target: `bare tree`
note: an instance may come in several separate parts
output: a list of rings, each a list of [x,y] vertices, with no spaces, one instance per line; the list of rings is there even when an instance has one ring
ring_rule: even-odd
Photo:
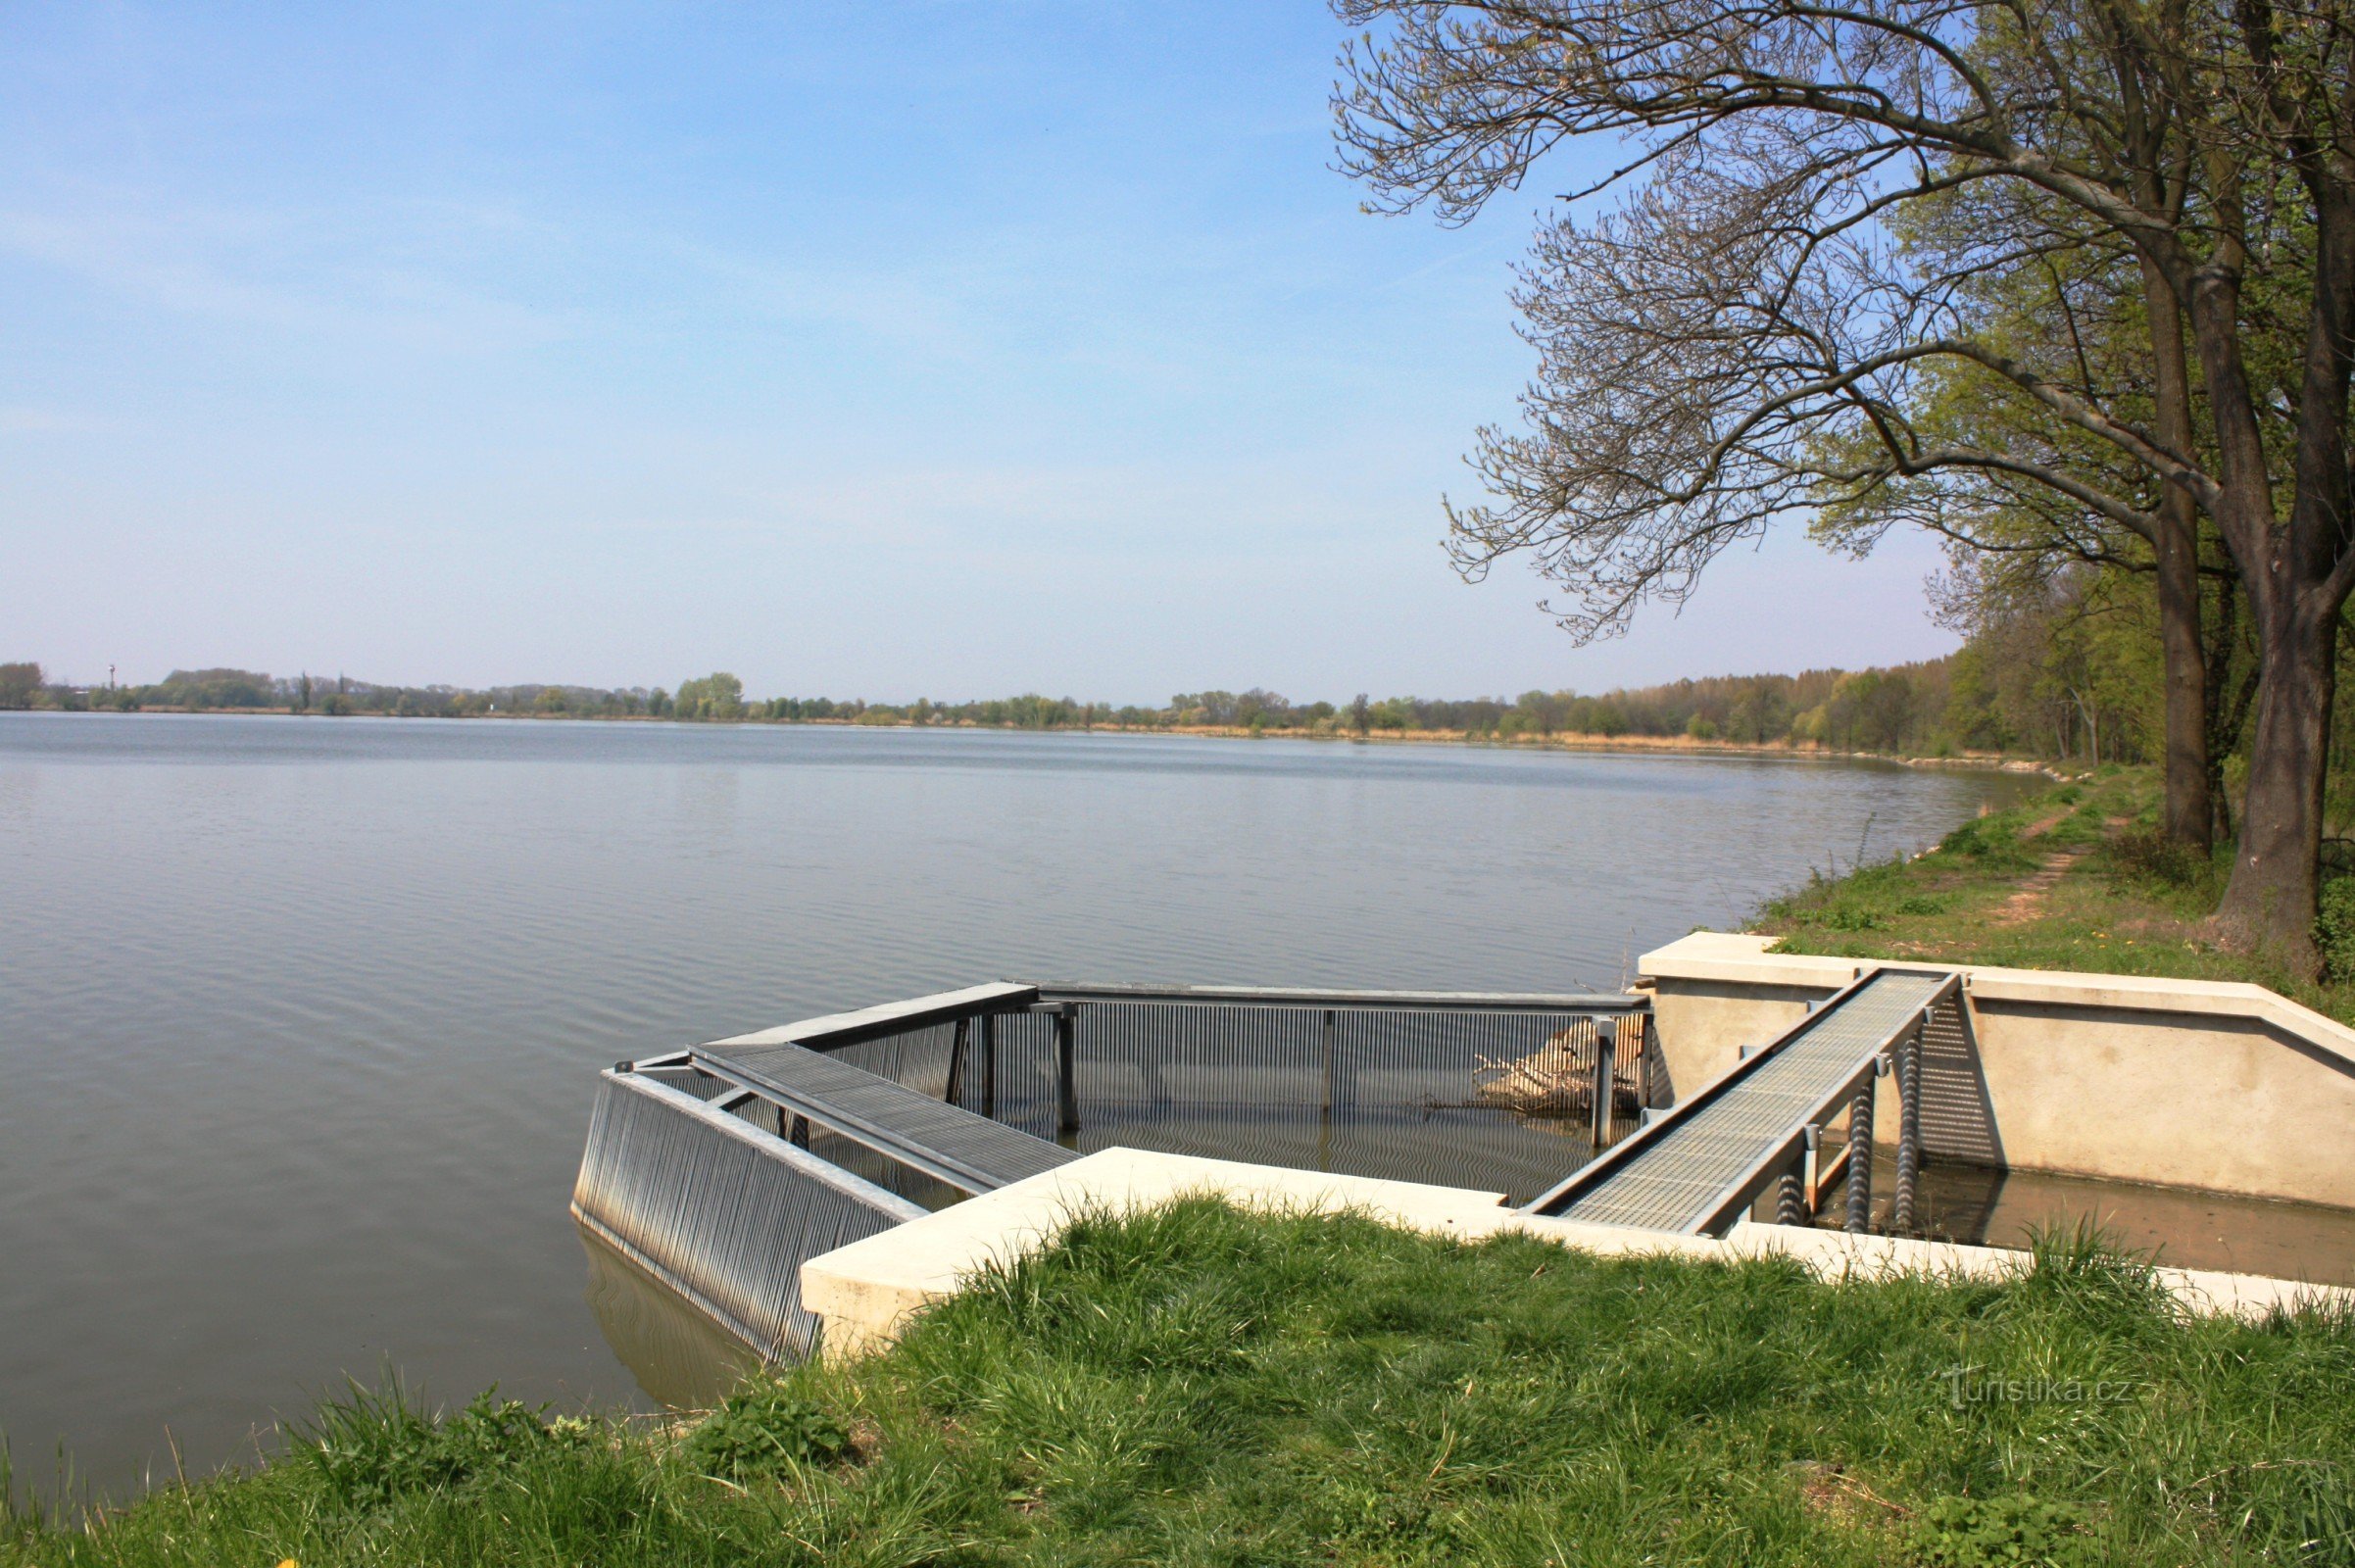
[[[2197,562],[2192,511],[2210,516],[2246,582],[2263,654],[2246,815],[2221,920],[2309,968],[2336,623],[2355,572],[2348,519],[2347,401],[2355,296],[2355,95],[2348,76],[2354,0],[2319,0],[2293,13],[2260,0],[1861,0],[1822,5],[1784,0],[1336,0],[1346,21],[1381,29],[1346,52],[1337,103],[1344,161],[1393,210],[1427,204],[1465,221],[1570,135],[1623,139],[1626,164],[1541,231],[1518,296],[1542,364],[1519,431],[1484,430],[1475,462],[1493,501],[1449,514],[1457,559],[1468,571],[1523,551],[1571,595],[1561,620],[1587,637],[1615,629],[1647,598],[1681,599],[1714,554],[1785,517],[1889,481],[1950,474],[2038,491],[2149,545],[2178,624],[2168,641],[2170,711],[2197,689]],[[2151,320],[2148,415],[2126,415],[1982,333],[1961,273],[1906,256],[1892,229],[1912,207],[1981,191],[2013,213],[2065,213],[2069,240],[2133,256]],[[1997,382],[2136,482],[2120,486],[2021,443],[1989,444],[1914,425],[1925,377],[1960,368]],[[2036,236],[2016,226],[1991,238],[1995,262],[2026,265]],[[2281,316],[2297,322],[2293,353],[2275,355]],[[1610,186],[1620,200],[1592,217],[1585,198]]]

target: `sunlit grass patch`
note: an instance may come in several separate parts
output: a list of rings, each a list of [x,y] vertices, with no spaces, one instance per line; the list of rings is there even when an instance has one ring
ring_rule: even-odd
[[[998,1272],[929,1314],[887,1355],[761,1380],[701,1425],[552,1418],[488,1400],[434,1421],[387,1395],[333,1405],[264,1472],[169,1489],[79,1529],[15,1519],[0,1563],[1864,1563],[1963,1561],[1988,1543],[2029,1536],[2055,1561],[2343,1562],[2355,1437],[2355,1321],[2311,1313],[2259,1325],[2181,1316],[2141,1265],[2078,1233],[2040,1238],[2035,1271],[2013,1284],[1910,1280],[1825,1284],[1786,1261],[1601,1260],[1519,1237],[1462,1246],[1351,1219],[1248,1216],[1202,1200],[1137,1216],[1087,1218],[1055,1249]]]

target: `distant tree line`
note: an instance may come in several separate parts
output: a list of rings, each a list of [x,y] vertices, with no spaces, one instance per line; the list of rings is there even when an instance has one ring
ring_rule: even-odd
[[[1434,699],[1409,695],[1298,703],[1265,688],[1184,692],[1158,708],[1030,694],[974,701],[883,703],[816,697],[747,698],[740,678],[723,671],[680,682],[676,689],[526,684],[471,689],[444,685],[414,687],[305,673],[290,677],[231,668],[176,669],[153,684],[84,687],[47,682],[37,662],[0,664],[0,707],[109,710],[244,710],[335,715],[647,719],[766,723],[815,722],[1030,729],[1221,730],[1332,737],[1429,734],[1487,740],[1661,738],[1904,754],[2017,749],[2061,756],[2098,729],[2098,759],[2134,760],[2142,756],[2150,727],[2137,708],[2119,713],[2059,696],[2035,674],[2047,666],[2044,645],[2022,643],[2010,663],[2004,643],[1982,638],[1956,656],[1889,667],[1707,678],[1595,693],[1532,690],[1513,698]]]

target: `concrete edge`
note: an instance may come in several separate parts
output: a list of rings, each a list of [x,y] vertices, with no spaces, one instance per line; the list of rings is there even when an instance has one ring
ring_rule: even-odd
[[[807,1260],[800,1271],[803,1303],[823,1321],[822,1348],[828,1356],[857,1356],[885,1347],[923,1309],[957,1293],[985,1270],[1046,1247],[1082,1210],[1132,1211],[1205,1193],[1262,1211],[1357,1212],[1387,1223],[1466,1242],[1514,1233],[1598,1256],[1663,1256],[1729,1262],[1786,1256],[1829,1282],[1897,1277],[2005,1279],[2030,1267],[2030,1253],[2008,1250],[1742,1222],[1724,1239],[1596,1225],[1528,1215],[1501,1206],[1500,1195],[1112,1149]],[[2160,1268],[2158,1282],[2188,1311],[2261,1321],[2272,1313],[2310,1306],[2355,1313],[2355,1288],[2211,1271]]]

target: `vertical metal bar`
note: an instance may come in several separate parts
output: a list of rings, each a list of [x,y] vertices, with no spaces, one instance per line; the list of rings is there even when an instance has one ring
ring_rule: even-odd
[[[1080,1129],[1075,1081],[1075,1028],[1076,1004],[1066,1004],[1055,1015],[1058,1110],[1057,1133],[1064,1135],[1075,1134]]]
[[[1892,1230],[1899,1235],[1910,1235],[1916,1229],[1921,1143],[1921,1101],[1922,1055],[1929,1014],[1926,1009],[1909,1040],[1899,1048],[1897,1081],[1900,1098],[1900,1110]]]
[[[1335,1079],[1337,1068],[1337,1015],[1335,1009],[1327,1009],[1323,1012],[1321,1041],[1322,1053],[1323,1111],[1329,1119],[1334,1108],[1335,1099]]]
[[[1595,1053],[1592,1096],[1593,1148],[1598,1152],[1609,1142],[1615,1078],[1616,1023],[1605,1016],[1595,1021]]]
[[[1819,1209],[1821,1201],[1821,1176],[1822,1166],[1821,1150],[1822,1124],[1809,1123],[1804,1128],[1804,1150],[1802,1173],[1803,1193],[1807,1212],[1811,1216]]]
[[[805,1150],[810,1149],[810,1135],[809,1119],[803,1115],[797,1114],[792,1117],[789,1141],[793,1146]]]
[[[944,1095],[946,1102],[955,1105],[961,1104],[965,1062],[970,1023],[970,1017],[959,1016],[955,1022]]]
[[[1873,1133],[1876,1078],[1868,1075],[1850,1103],[1845,1229],[1851,1234],[1865,1234],[1870,1229]]]

